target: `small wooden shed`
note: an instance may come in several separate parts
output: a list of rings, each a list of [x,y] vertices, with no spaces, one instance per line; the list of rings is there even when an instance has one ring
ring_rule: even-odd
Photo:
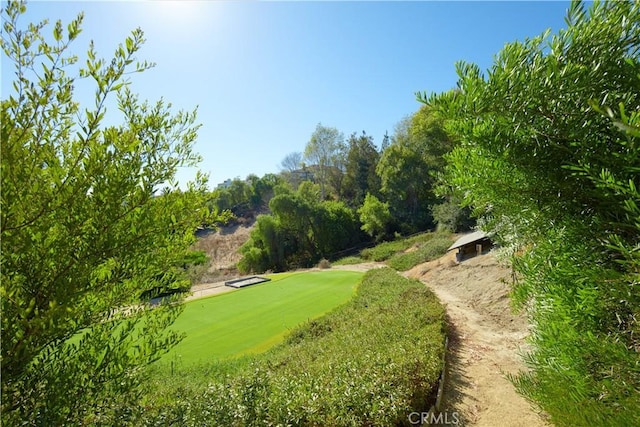
[[[473,256],[480,255],[491,248],[493,244],[489,236],[485,233],[481,231],[477,231],[463,236],[456,241],[448,250],[449,251],[456,249],[459,251],[456,254],[456,260],[460,262]]]

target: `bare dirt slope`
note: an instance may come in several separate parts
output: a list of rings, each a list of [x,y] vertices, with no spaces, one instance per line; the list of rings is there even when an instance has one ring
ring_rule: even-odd
[[[200,279],[198,284],[192,287],[192,291],[196,292],[205,289],[218,286],[224,281],[238,276],[236,265],[241,258],[239,251],[240,247],[249,239],[251,231],[255,223],[254,221],[246,221],[244,222],[222,227],[218,230],[209,232],[199,237],[193,248],[204,251],[210,260],[210,264]]]
[[[241,246],[249,240],[250,233],[253,228],[254,222],[249,222],[242,224],[236,224],[232,226],[222,226],[219,230],[213,231],[199,238],[197,242],[194,246],[194,249],[205,251],[211,260],[210,268],[217,270],[228,268],[234,268],[236,263],[240,260],[241,256],[238,251]]]
[[[489,427],[499,426],[532,427],[548,425],[543,414],[539,414],[524,398],[517,394],[512,384],[505,378],[506,373],[514,374],[526,368],[521,360],[521,354],[526,348],[525,338],[529,331],[524,317],[512,313],[508,294],[511,271],[500,265],[492,253],[456,264],[453,252],[438,260],[420,265],[405,273],[406,276],[419,279],[432,289],[446,306],[451,329],[449,337],[449,353],[447,357],[447,373],[441,411],[450,413],[457,412],[462,425]]]

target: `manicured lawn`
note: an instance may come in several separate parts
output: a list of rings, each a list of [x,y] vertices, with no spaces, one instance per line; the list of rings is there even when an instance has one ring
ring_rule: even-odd
[[[280,342],[292,328],[308,320],[316,318],[347,301],[354,295],[356,287],[362,277],[362,273],[346,271],[323,271],[317,272],[273,274],[269,276],[272,281],[223,294],[193,301],[186,304],[184,311],[172,326],[173,329],[186,332],[186,338],[161,359],[158,363],[167,363],[173,360],[183,366],[196,363],[253,353],[261,352]]]

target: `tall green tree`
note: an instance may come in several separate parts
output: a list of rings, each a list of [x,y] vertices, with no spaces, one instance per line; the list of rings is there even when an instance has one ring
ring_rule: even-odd
[[[281,177],[274,174],[267,174],[260,178],[252,173],[244,180],[237,178],[231,181],[228,186],[215,189],[209,195],[207,205],[210,211],[218,213],[217,220],[228,220],[231,216],[242,217],[252,216],[266,209],[270,200],[275,194],[278,187],[284,184]]]
[[[392,219],[388,204],[381,202],[378,198],[371,194],[367,194],[362,205],[358,210],[359,217],[362,224],[361,229],[377,241],[379,241],[386,237]]]
[[[391,143],[382,153],[376,169],[381,181],[381,193],[389,204],[390,211],[404,232],[413,232],[432,227],[433,221],[431,210],[432,206],[440,201],[434,193],[436,175],[441,172],[444,166],[443,156],[453,148],[453,142],[445,131],[442,119],[434,115],[430,107],[424,106],[414,114],[407,117],[397,124]]]
[[[363,132],[362,135],[352,134],[347,141],[348,149],[343,190],[343,196],[353,208],[361,206],[367,193],[379,194],[381,184],[379,176],[376,173],[376,168],[380,155],[376,148],[372,137]]]
[[[391,141],[389,134],[388,136],[388,131],[385,131],[385,133],[382,140],[381,147],[380,151],[382,152],[390,145]]]
[[[456,197],[449,194],[446,200],[432,207],[432,214],[435,222],[436,222],[438,230],[446,230],[452,232],[461,232],[468,231],[475,225],[475,221],[471,214],[471,209],[467,206],[461,206],[461,201]]]
[[[319,123],[317,126],[305,148],[304,157],[310,165],[315,166],[315,173],[316,179],[321,187],[321,197],[323,201],[328,194],[327,187],[333,182],[335,186],[340,184],[341,175],[343,174],[345,152],[344,135],[334,127],[326,127]],[[336,188],[338,192],[341,190]]]
[[[287,262],[285,255],[293,252],[298,254],[300,241],[296,240],[295,236],[283,227],[275,216],[269,215],[260,215],[257,219],[256,224],[250,234],[250,239],[242,246],[240,250],[243,256],[238,265],[239,270],[247,272],[253,271],[262,272],[269,270],[280,271],[286,270]]]
[[[238,265],[240,270],[246,272],[262,272],[268,270],[282,271],[290,268],[307,267],[342,250],[355,246],[363,240],[363,234],[359,228],[359,223],[353,210],[340,201],[320,201],[318,197],[319,193],[319,185],[305,180],[296,193],[282,193],[275,196],[269,203],[271,214],[258,217],[258,225],[252,230],[250,240],[241,248],[242,258]]]
[[[141,367],[153,361],[180,339],[176,334],[165,330],[179,312],[179,306],[165,305],[153,310],[139,297],[144,291],[180,280],[171,270],[186,252],[196,227],[205,219],[205,179],[199,175],[186,191],[178,191],[173,181],[178,167],[195,165],[200,158],[191,150],[198,130],[195,111],[173,113],[163,100],[153,104],[140,101],[128,88],[127,73],[144,71],[152,65],[133,60],[144,41],[142,30],[134,30],[110,60],[101,59],[90,45],[79,79],[91,80],[96,88],[94,106],[82,106],[73,98],[79,59],[68,48],[81,31],[82,14],[65,28],[59,20],[51,28],[44,22],[26,26],[18,20],[27,8],[23,2],[8,2],[3,10],[3,66],[13,66],[15,73],[14,90],[1,100],[1,226],[2,381],[1,408],[3,425],[44,425],[121,424],[136,416],[141,389]],[[108,98],[115,97],[122,114],[122,125],[104,126]]]
[[[251,181],[234,178],[227,187],[215,189],[212,195],[212,204],[219,212],[228,211],[232,212],[235,215],[244,215],[251,207],[251,201],[253,190]]]
[[[250,186],[250,192],[249,201],[250,207],[254,210],[260,210],[268,207],[268,203],[275,194],[275,189],[281,182],[281,178],[274,174],[266,174],[260,178],[252,174],[247,177],[247,181]]]
[[[343,202],[339,201],[324,201],[318,207],[317,215],[315,219],[315,240],[317,247],[316,254],[321,258],[329,258],[336,253],[343,250],[348,249],[363,241],[363,234],[360,228],[360,224],[355,212]]]
[[[579,2],[573,2],[566,19],[568,27],[552,36],[547,32],[538,37],[506,45],[485,76],[474,64],[458,63],[458,90],[422,98],[446,118],[450,129],[461,141],[449,156],[445,182],[481,216],[483,224],[514,250],[513,264],[518,274],[514,290],[516,301],[527,308],[534,326],[532,335],[533,351],[525,358],[532,370],[514,379],[517,389],[549,413],[554,424],[572,426],[601,425],[605,426],[640,425],[640,339],[639,247],[640,237],[640,52],[640,3],[629,1],[592,3],[588,10]]]

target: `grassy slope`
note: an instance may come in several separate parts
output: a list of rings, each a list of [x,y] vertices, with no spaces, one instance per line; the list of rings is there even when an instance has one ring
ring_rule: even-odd
[[[196,426],[263,425],[386,426],[407,424],[407,413],[426,411],[433,402],[433,395],[441,369],[444,338],[444,309],[435,296],[420,282],[406,279],[390,269],[378,269],[366,273],[353,299],[325,316],[297,327],[286,341],[238,366],[225,366],[236,363],[236,359],[198,367],[199,373],[193,370],[170,375],[165,370],[164,377],[156,376],[154,394],[149,398],[146,415],[151,425],[165,425],[169,419],[175,425]],[[192,387],[194,374],[200,382],[200,386]]]
[[[174,324],[173,328],[187,333],[186,338],[161,359],[159,363],[166,363],[172,360],[177,361],[184,365],[263,351],[282,340],[286,333],[304,321],[318,317],[337,306],[349,300],[353,295],[356,284],[362,278],[362,273],[344,271],[324,271],[298,274],[271,275],[272,281],[220,295],[193,301],[187,304],[184,311]]]
[[[374,247],[362,250],[359,257],[353,256],[340,259],[333,263],[335,265],[346,265],[372,261],[379,262],[384,262],[392,268],[399,271],[405,271],[410,269],[416,265],[436,259],[445,254],[448,248],[453,242],[452,235],[448,232],[427,232],[409,237],[381,243]]]

